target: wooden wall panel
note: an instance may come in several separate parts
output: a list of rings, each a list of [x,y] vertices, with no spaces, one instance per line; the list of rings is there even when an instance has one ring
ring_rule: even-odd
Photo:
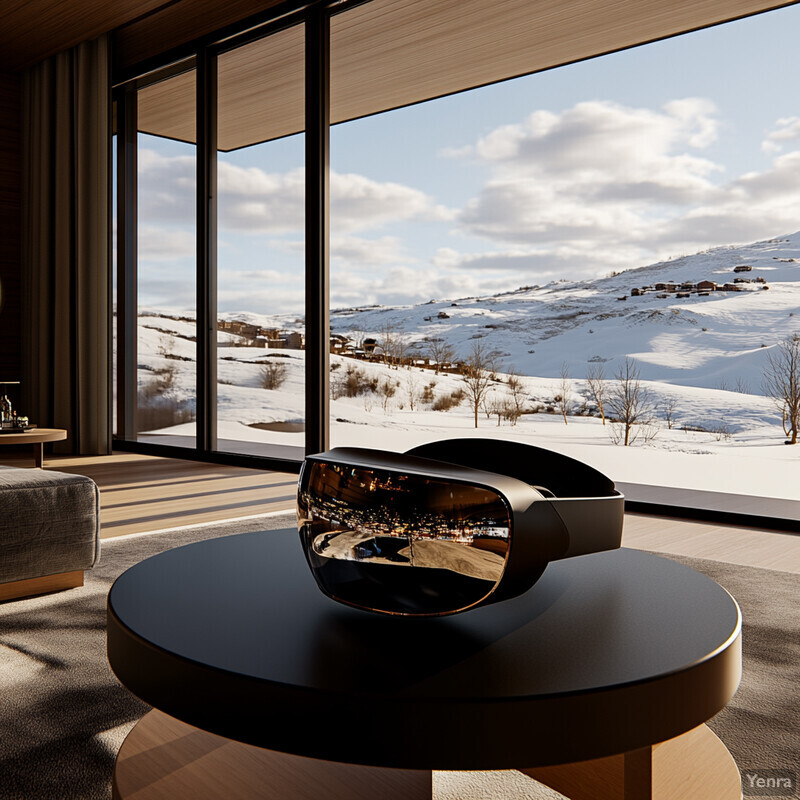
[[[17,74],[0,73],[0,380],[18,380],[21,368],[21,269],[20,265],[21,245],[21,80]]]

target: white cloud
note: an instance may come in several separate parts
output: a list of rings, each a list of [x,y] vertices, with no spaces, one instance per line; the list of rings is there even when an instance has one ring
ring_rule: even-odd
[[[776,153],[781,151],[785,142],[800,139],[800,117],[779,118],[776,122],[777,128],[769,133],[766,138],[762,143],[762,150],[766,153]]]
[[[378,271],[348,271],[332,276],[331,287],[331,308],[338,308],[376,304],[399,305],[425,302],[431,299],[453,298],[501,291],[508,288],[508,274],[487,276],[479,273],[443,273],[421,267],[398,266]]]
[[[561,112],[536,111],[520,124],[500,127],[478,141],[468,154],[491,167],[491,176],[478,194],[465,204],[457,219],[461,231],[498,244],[487,255],[439,258],[439,264],[472,270],[485,268],[518,270],[527,264],[531,279],[538,282],[545,276],[579,277],[648,263],[682,252],[693,252],[712,245],[747,241],[800,227],[800,151],[777,155],[769,169],[721,182],[722,167],[699,153],[715,141],[721,128],[712,102],[697,98],[670,101],[658,110],[632,108],[605,101],[583,102]],[[782,119],[768,141],[786,143],[800,137],[800,118]]]
[[[185,230],[172,228],[162,228],[152,225],[140,225],[138,231],[138,256],[141,261],[157,262],[172,261],[188,258],[194,258],[196,251],[196,238],[193,232]]]
[[[219,225],[221,230],[254,234],[282,234],[302,232],[305,215],[304,169],[300,168],[281,173],[270,173],[258,167],[243,167],[221,160],[218,165]],[[331,224],[337,234],[345,235],[357,231],[378,229],[388,224],[409,219],[445,220],[454,218],[453,211],[435,203],[425,192],[394,182],[379,182],[357,174],[332,172],[330,180]],[[140,217],[149,224],[176,223],[193,224],[195,213],[195,160],[190,156],[167,157],[144,147],[139,154]]]
[[[409,260],[404,251],[403,244],[399,238],[391,236],[386,236],[375,239],[369,239],[353,236],[332,236],[330,243],[330,254],[333,262],[341,262],[349,268],[360,265],[369,266],[380,266]]]

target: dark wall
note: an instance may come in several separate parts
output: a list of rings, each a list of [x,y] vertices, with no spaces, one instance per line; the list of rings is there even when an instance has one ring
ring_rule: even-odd
[[[21,349],[21,318],[22,312],[21,265],[21,80],[18,74],[0,72],[0,380],[19,380],[22,366]],[[9,393],[13,401],[17,392]]]

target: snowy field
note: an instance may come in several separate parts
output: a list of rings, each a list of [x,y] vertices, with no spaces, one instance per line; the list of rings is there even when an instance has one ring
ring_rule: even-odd
[[[800,495],[800,446],[785,446],[779,408],[762,390],[766,360],[782,340],[800,329],[800,234],[742,247],[726,247],[592,281],[560,282],[489,297],[438,301],[405,308],[348,309],[331,312],[332,331],[352,338],[401,336],[410,352],[425,355],[427,338],[442,338],[464,359],[476,341],[498,354],[496,380],[491,384],[484,407],[510,400],[509,370],[519,375],[525,411],[515,424],[480,411],[477,431],[468,399],[446,411],[433,410],[433,402],[464,388],[461,376],[332,356],[332,444],[404,450],[427,440],[458,436],[502,437],[546,447],[583,459],[618,481],[797,499]],[[219,332],[219,438],[247,443],[248,451],[276,446],[303,449],[304,351],[248,347],[242,337]],[[195,371],[194,320],[152,309],[139,319],[139,387],[156,403],[170,403],[190,414],[193,410]],[[611,424],[602,424],[585,382],[589,368],[602,365],[609,386],[624,357],[634,359],[650,398],[650,422],[637,428],[638,440],[628,448],[614,443]],[[751,265],[741,292],[712,292],[707,296],[659,297],[655,290],[631,297],[631,289],[663,282],[733,281],[735,264]],[[288,330],[303,329],[297,316],[269,317],[244,312],[225,317]],[[264,389],[262,374],[266,362],[286,364],[281,388]],[[194,423],[184,421],[150,430],[152,436],[192,436]],[[374,386],[353,397],[344,396],[343,375],[359,369],[361,384]],[[566,423],[559,412],[548,412],[563,386],[562,372],[568,381],[569,412]]]

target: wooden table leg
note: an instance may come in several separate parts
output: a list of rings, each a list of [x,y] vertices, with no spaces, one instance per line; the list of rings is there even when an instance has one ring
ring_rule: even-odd
[[[725,746],[705,724],[676,738],[649,747],[612,757],[549,767],[526,769],[520,771],[560,792],[572,800],[741,800],[742,794],[740,773],[730,753]]]
[[[432,773],[428,771],[366,767],[294,756],[243,744],[194,728],[155,710],[144,716],[127,736],[117,757],[112,786],[112,800],[217,800],[223,797],[227,800],[351,800],[432,800]]]
[[[33,444],[34,458],[34,464],[35,468],[43,468],[43,449],[44,445],[41,441]]]

